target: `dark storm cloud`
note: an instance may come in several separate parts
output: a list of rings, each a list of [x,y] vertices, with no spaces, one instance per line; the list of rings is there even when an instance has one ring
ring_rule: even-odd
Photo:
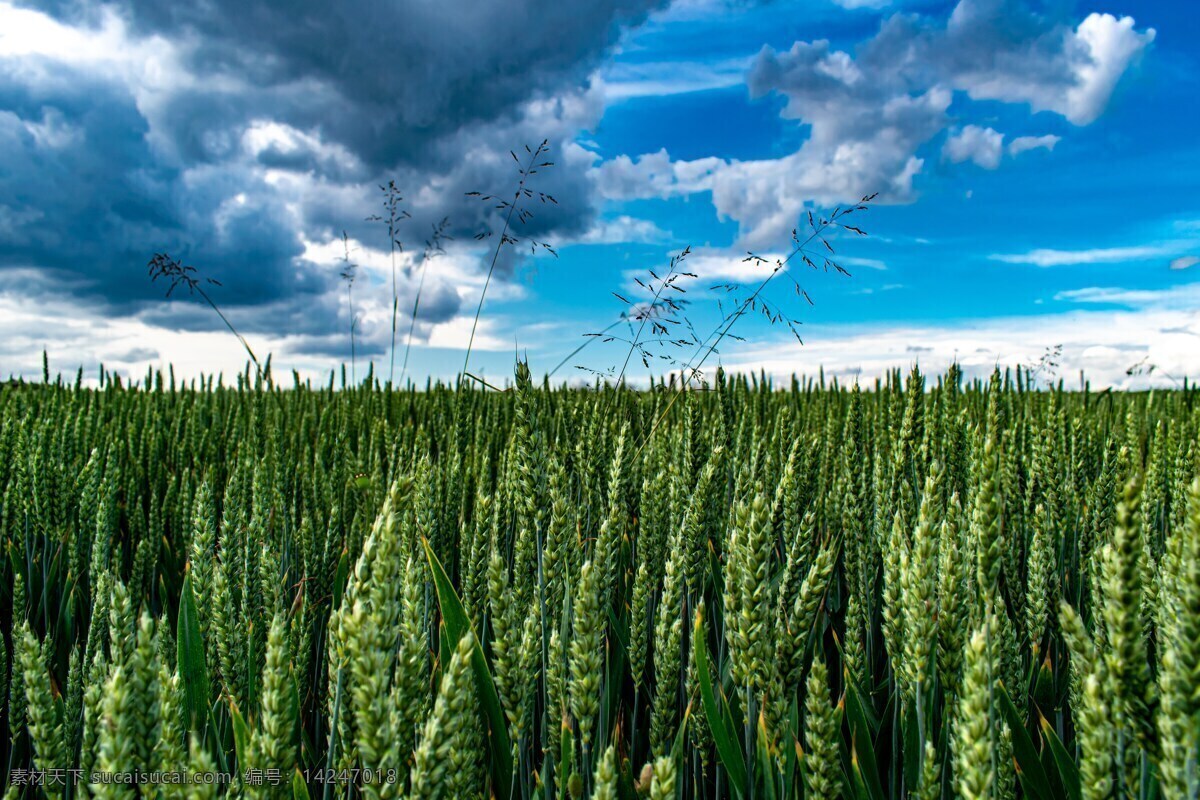
[[[327,241],[343,231],[373,247],[385,246],[385,236],[364,218],[378,211],[377,183],[394,177],[418,201],[403,232],[408,249],[418,251],[432,224],[447,215],[459,245],[503,223],[493,208],[464,196],[466,192],[508,193],[516,178],[508,150],[550,136],[556,167],[537,177],[537,188],[555,195],[560,205],[540,207],[518,235],[546,239],[582,233],[594,214],[584,175],[589,159],[561,152],[581,126],[579,111],[529,102],[566,93],[580,95],[587,75],[624,25],[636,24],[665,0],[482,2],[465,6],[447,2],[250,3],[227,0],[198,4],[123,0],[109,5],[78,1],[33,6],[76,28],[99,28],[114,9],[132,43],[151,36],[165,40],[183,68],[147,102],[135,78],[37,56],[0,59],[0,269],[54,269],[60,291],[116,313],[139,313],[169,327],[209,329],[218,323],[201,308],[154,308],[165,287],[150,285],[144,272],[149,255],[165,250],[223,284],[210,290],[246,329],[310,337],[332,335],[345,312],[326,296],[337,295],[337,271],[303,261],[304,241]],[[461,300],[449,286],[437,286],[422,301],[422,317],[441,322],[457,314]],[[264,124],[284,132],[253,148],[246,142]],[[503,257],[499,273],[509,275],[520,258],[517,250]],[[295,181],[266,180],[267,170],[292,176]]]
[[[150,348],[132,348],[132,349],[116,354],[111,359],[111,361],[132,363],[157,360],[161,356],[157,350]]]
[[[0,218],[0,266],[52,269],[75,278],[61,286],[67,292],[111,304],[116,311],[130,311],[137,303],[164,293],[144,278],[147,259],[163,248],[187,260],[202,256],[205,273],[225,284],[225,294],[240,303],[254,304],[277,296],[318,291],[323,283],[308,276],[293,263],[302,251],[297,232],[270,195],[243,178],[238,168],[201,170],[184,182],[181,168],[155,152],[147,140],[148,126],[126,88],[58,65],[59,82],[22,84],[14,71],[0,71],[0,204],[6,211]],[[244,192],[245,203],[229,200]],[[5,227],[4,218],[16,221]]]
[[[273,112],[284,112],[302,129],[319,123],[329,139],[343,144],[369,164],[383,169],[428,158],[440,138],[471,124],[494,120],[537,92],[553,92],[582,78],[603,49],[615,41],[621,24],[637,24],[663,0],[595,0],[569,3],[558,0],[455,2],[349,0],[332,4],[316,0],[276,3],[219,0],[203,3],[119,0],[111,5],[129,19],[135,33],[197,38],[203,45],[193,49],[189,64],[197,74],[240,75],[252,86],[290,90],[309,81],[321,90],[279,96]],[[51,5],[53,12],[70,22],[88,15],[90,6],[73,2]]]

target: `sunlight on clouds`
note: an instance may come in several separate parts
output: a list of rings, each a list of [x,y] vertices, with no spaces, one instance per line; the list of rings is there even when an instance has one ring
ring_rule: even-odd
[[[1074,32],[1079,47],[1073,49],[1079,54],[1073,64],[1076,82],[1066,90],[1065,104],[1060,107],[1071,122],[1081,125],[1094,121],[1104,110],[1117,82],[1126,69],[1155,39],[1156,31],[1151,27],[1141,34],[1134,30],[1134,18],[1126,16],[1119,19],[1110,14],[1090,13]],[[1059,110],[1053,105],[1047,105],[1050,109]]]
[[[1034,149],[1045,149],[1052,152],[1056,145],[1061,141],[1061,137],[1054,135],[1043,135],[1041,136],[1024,136],[1014,138],[1007,147],[1009,154],[1015,156]]]
[[[998,168],[1003,150],[1003,135],[990,127],[986,128],[974,125],[968,125],[947,139],[942,150],[943,157],[954,163],[970,161],[985,169],[994,169]]]
[[[249,358],[237,339],[225,330],[203,331],[179,330],[148,323],[136,317],[105,318],[93,314],[88,308],[68,302],[49,301],[33,306],[7,292],[0,295],[0,363],[5,364],[3,376],[16,375],[32,379],[41,375],[41,352],[46,350],[53,371],[69,377],[81,366],[89,385],[94,385],[99,366],[140,381],[149,366],[165,372],[169,364],[181,380],[223,372],[227,384],[246,368]],[[262,363],[270,354],[276,378],[289,384],[291,370],[299,371],[301,378],[324,382],[331,371],[350,364],[348,328],[315,342],[310,337],[253,333],[246,333],[247,340]],[[445,323],[431,326],[426,347],[464,350],[470,333],[471,317],[459,316]],[[499,320],[482,318],[472,348],[480,352],[511,353],[514,343],[499,330]],[[460,363],[458,355],[452,355],[444,361],[445,370],[434,370],[435,376],[451,378]],[[367,361],[359,344],[358,375],[365,374]],[[373,358],[377,376],[388,358],[377,353]],[[337,351],[324,356],[314,352],[315,343]],[[403,339],[397,346],[403,352]]]
[[[995,261],[1012,264],[1026,264],[1042,267],[1105,263],[1114,263],[1161,258],[1179,251],[1186,244],[1178,242],[1158,245],[1084,249],[1080,250],[1036,249],[1023,254],[993,254],[987,257]]]
[[[172,41],[160,35],[135,36],[118,12],[107,6],[100,7],[95,16],[99,23],[90,27],[75,27],[63,23],[40,11],[15,7],[9,2],[0,2],[0,58],[14,58],[10,67],[24,80],[32,84],[54,84],[62,79],[53,65],[63,65],[86,70],[93,76],[122,83],[134,94],[143,113],[151,114],[170,92],[197,85],[197,80],[182,63],[195,44],[184,40]],[[209,75],[203,80],[207,91],[230,91],[245,85],[227,75]]]
[[[778,380],[788,380],[792,374],[814,376],[819,368],[843,381],[868,383],[896,368],[906,369],[915,362],[927,373],[941,373],[953,362],[959,363],[968,377],[986,377],[993,369],[1035,364],[1049,346],[1064,345],[1058,373],[1070,388],[1078,388],[1080,369],[1095,388],[1125,388],[1174,385],[1168,374],[1176,379],[1200,377],[1200,313],[1154,309],[1130,312],[1080,312],[1034,317],[997,318],[962,324],[853,327],[823,327],[802,346],[793,341],[739,348],[725,360],[726,370],[765,372]],[[1128,376],[1126,370],[1144,358],[1158,367],[1153,375]]]
[[[298,129],[288,124],[264,119],[251,121],[242,134],[242,146],[251,158],[259,158],[266,154],[277,154],[283,156],[294,156],[300,154],[310,154],[319,159],[332,161],[344,170],[357,170],[362,168],[362,163],[353,153],[340,144],[323,142],[319,136]]]
[[[599,220],[576,242],[580,244],[656,243],[668,243],[675,237],[669,232],[664,230],[651,220],[639,219],[626,215],[619,215],[614,218]]]
[[[948,113],[955,90],[975,99],[1028,104],[1032,111],[1051,111],[1080,126],[1094,122],[1107,107],[1119,81],[1156,37],[1154,29],[1135,30],[1133,18],[1091,13],[1074,27],[1032,12],[1019,0],[960,0],[946,22],[911,14],[896,14],[885,20],[876,36],[860,43],[854,55],[832,48],[828,40],[797,41],[785,52],[764,46],[746,76],[752,99],[774,93],[787,100],[783,116],[808,126],[809,135],[793,154],[754,162],[713,158],[672,162],[666,149],[634,158],[622,155],[602,163],[591,172],[601,195],[609,199],[660,198],[710,191],[718,216],[738,222],[740,244],[751,247],[769,246],[785,235],[806,203],[848,203],[877,190],[883,203],[906,203],[914,200],[913,180],[925,164],[918,151],[951,124]],[[999,168],[1005,149],[1003,132],[969,123],[948,138],[942,153],[949,162],[971,161],[987,169]],[[1060,137],[1047,135],[1015,137],[1007,146],[1010,157],[1036,148],[1053,149]],[[858,0],[842,0],[845,6],[882,5]]]
[[[610,104],[633,98],[666,96],[691,92],[730,88],[741,85],[753,58],[745,57],[712,62],[706,61],[693,61],[644,62],[632,63],[620,62],[607,66],[592,77],[592,86]]]
[[[470,338],[473,319],[467,316],[459,316],[446,323],[435,326],[430,335],[428,343],[429,347],[458,349],[465,351]],[[481,317],[471,349],[483,351],[499,351],[512,350],[515,346],[513,341],[502,340],[498,334],[496,320]]]

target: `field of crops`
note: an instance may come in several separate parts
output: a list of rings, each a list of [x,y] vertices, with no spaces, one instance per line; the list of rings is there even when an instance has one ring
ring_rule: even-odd
[[[144,797],[715,798],[1196,798],[1200,728],[1200,396],[1192,389],[1144,394],[1030,391],[1028,376],[994,374],[990,383],[898,374],[863,391],[818,381],[779,386],[715,375],[708,391],[564,390],[535,385],[520,364],[511,391],[430,387],[423,393],[266,384],[243,376],[237,389],[152,376],[133,389],[109,377],[98,391],[54,383],[0,387],[0,605],[4,797]]]

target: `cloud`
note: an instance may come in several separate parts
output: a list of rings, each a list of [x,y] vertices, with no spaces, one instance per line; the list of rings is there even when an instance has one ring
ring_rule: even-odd
[[[588,80],[623,28],[637,24],[667,0],[598,0],[569,7],[543,0],[477,2],[467,14],[450,4],[381,4],[357,0],[333,9],[312,0],[287,5],[225,0],[193,6],[169,6],[145,0],[64,0],[23,7],[0,2],[0,271],[37,267],[63,278],[59,290],[113,314],[134,315],[160,302],[163,289],[145,279],[146,261],[163,249],[223,283],[213,295],[251,330],[289,331],[312,338],[335,333],[342,324],[336,268],[306,258],[306,241],[334,242],[344,228],[358,242],[385,239],[378,225],[363,220],[380,209],[376,184],[395,178],[415,216],[401,230],[406,243],[420,245],[434,222],[448,215],[458,257],[478,271],[474,234],[503,224],[493,206],[465,197],[466,191],[503,192],[517,180],[508,149],[549,138],[554,167],[537,176],[534,188],[554,194],[560,205],[541,205],[513,234],[545,240],[580,237],[593,226],[594,200],[585,175],[595,158],[573,142],[581,129],[596,125],[605,99]],[[498,278],[512,277],[526,257],[508,247],[498,267]],[[175,323],[209,330],[220,321],[195,313]],[[430,311],[457,309],[458,296],[444,293]]]
[[[1028,103],[1033,111],[1053,111],[1079,126],[1091,123],[1104,111],[1121,77],[1155,39],[1155,30],[1136,31],[1133,18],[1091,12],[1074,28],[1015,0],[960,0],[944,26],[913,15],[896,14],[885,23],[878,37],[870,43],[864,60],[876,64],[892,64],[902,81],[921,81],[921,75],[934,75],[977,100],[996,100],[1012,103]]]
[[[1113,387],[1119,389],[1172,386],[1185,376],[1200,377],[1200,348],[1195,347],[1195,337],[1200,335],[1200,316],[1193,309],[1142,307],[1131,310],[1076,310],[1062,314],[999,318],[962,323],[849,325],[809,327],[803,346],[783,339],[730,348],[723,361],[727,371],[763,372],[777,380],[786,380],[793,374],[814,375],[820,367],[825,375],[865,385],[894,369],[918,363],[923,371],[935,375],[957,362],[969,378],[986,378],[993,369],[1035,365],[1048,346],[1063,345],[1059,368],[1041,378],[1057,381],[1060,376],[1071,386],[1077,386],[1081,370],[1094,388]],[[1139,363],[1156,365],[1154,372],[1130,375],[1128,369]]]
[[[138,347],[134,347],[127,351],[115,353],[110,360],[125,364],[149,362],[157,362],[160,357],[158,351],[152,348]]]
[[[440,139],[465,127],[496,120],[532,98],[582,83],[606,48],[616,43],[622,26],[635,25],[666,3],[649,0],[594,0],[568,8],[549,0],[475,3],[467,14],[452,4],[382,4],[361,0],[351,0],[332,8],[317,0],[287,4],[218,0],[198,6],[163,4],[154,0],[116,0],[103,6],[124,19],[132,36],[190,43],[182,52],[180,62],[190,74],[215,76],[263,88],[266,107],[277,118],[303,130],[316,129],[380,169],[430,158]],[[50,1],[41,7],[62,22],[76,27],[96,17],[97,4]],[[242,110],[237,103],[215,118],[196,119],[202,132],[223,133]]]
[[[1061,139],[1061,137],[1054,135],[1044,135],[1042,136],[1030,136],[1016,137],[1008,144],[1007,149],[1010,155],[1015,156],[1028,151],[1041,148],[1052,151]]]
[[[953,163],[961,163],[970,161],[985,169],[994,170],[1000,166],[1002,156],[1006,151],[1010,157],[1014,157],[1034,149],[1052,150],[1062,138],[1054,135],[1016,137],[1005,146],[1003,134],[991,128],[969,124],[947,138],[943,146],[942,153],[943,158]]]
[[[1200,283],[1191,283],[1164,289],[1130,289],[1122,287],[1088,287],[1060,292],[1056,294],[1054,299],[1081,303],[1118,305],[1139,309],[1193,310],[1200,306]]]
[[[614,200],[627,200],[651,197],[663,198],[711,190],[716,171],[728,165],[723,159],[712,157],[688,161],[673,161],[665,148],[655,152],[632,158],[626,155],[620,155],[605,161],[592,170],[591,177],[602,198]]]
[[[1182,270],[1187,269],[1200,263],[1200,258],[1193,256],[1184,256],[1172,260],[1169,265],[1169,268],[1173,270]]]
[[[678,286],[684,289],[689,303],[713,301],[714,306],[719,302],[729,303],[731,297],[745,298],[746,294],[728,291],[734,285],[750,291],[768,278],[790,298],[794,295],[798,307],[803,306],[800,291],[818,291],[810,281],[812,276],[823,275],[828,278],[837,274],[832,271],[805,265],[800,258],[789,259],[789,253],[784,251],[763,251],[752,257],[743,252],[731,252],[728,248],[696,247],[678,265],[680,272],[691,273],[679,281]],[[646,286],[637,284],[636,278],[648,284],[647,267],[665,278],[663,262],[647,262],[638,268],[623,270],[623,290],[630,299],[643,300],[647,298]],[[847,256],[838,256],[838,263],[853,274],[858,268],[887,272],[887,264],[877,259]],[[902,288],[900,284],[885,284],[877,291],[889,291]],[[872,294],[876,289],[854,290],[850,293]],[[776,273],[777,264],[782,261],[785,266]]]
[[[943,157],[954,163],[970,161],[985,169],[993,170],[998,168],[1003,150],[1003,135],[990,127],[984,128],[974,125],[968,125],[947,139],[942,150]]]
[[[733,88],[742,84],[751,61],[748,57],[715,61],[620,62],[605,66],[593,82],[599,87],[607,101],[614,103],[631,98],[674,95],[691,92]]]
[[[1135,290],[1112,287],[1086,287],[1081,289],[1061,291],[1054,296],[1055,300],[1086,304],[1095,304],[1116,305],[1137,308],[1141,308],[1153,306],[1162,307],[1169,305],[1178,306],[1177,293],[1152,290]]]
[[[838,263],[844,267],[861,267],[874,270],[885,271],[888,269],[887,264],[881,260],[869,258],[850,256],[839,256]]]
[[[960,0],[946,19],[901,12],[888,17],[875,36],[859,44],[852,53],[835,48],[827,40],[799,41],[783,52],[765,46],[756,57],[745,79],[752,99],[775,95],[784,100],[783,116],[805,126],[807,137],[795,152],[778,158],[750,161],[711,159],[672,161],[665,150],[632,158],[623,155],[598,166],[592,174],[602,195],[617,200],[710,192],[718,216],[738,222],[740,243],[747,247],[769,247],[784,238],[801,212],[809,205],[851,202],[878,191],[880,203],[907,203],[915,199],[914,179],[924,167],[922,148],[950,125],[948,110],[957,92],[968,98],[1029,105],[1032,111],[1051,111],[1080,126],[1094,121],[1107,106],[1120,79],[1154,40],[1153,28],[1138,32],[1131,18],[1092,13],[1074,26],[1033,9],[1024,0]],[[1004,136],[989,128],[967,124],[945,143],[949,160],[972,161],[992,170],[1000,165]],[[1035,147],[1053,148],[1056,137],[1015,138],[1008,149],[1012,156]]]
[[[3,375],[15,374],[32,378],[41,375],[41,351],[47,350],[52,371],[85,368],[85,379],[93,386],[99,365],[139,379],[149,367],[165,369],[168,363],[182,380],[223,371],[227,376],[241,372],[249,358],[236,339],[225,330],[200,323],[213,317],[210,310],[182,299],[135,315],[115,316],[63,293],[39,295],[36,303],[30,302],[27,286],[0,289],[0,361],[5,365]],[[351,360],[347,315],[340,318],[341,327],[314,326],[306,330],[301,319],[289,329],[252,331],[244,326],[244,313],[234,312],[233,319],[261,360],[271,353],[277,376],[295,369],[304,377],[324,381],[331,370]],[[526,322],[486,313],[480,320],[473,347],[485,364],[492,352],[511,365],[512,332],[522,333]],[[429,347],[460,349],[465,346],[472,320],[470,316],[438,314],[435,310],[418,325],[418,341]],[[390,320],[383,309],[372,309],[369,304],[358,309],[373,332],[358,340],[357,357],[360,378],[368,360],[375,361],[377,375],[386,360],[386,349],[377,345],[387,339]],[[436,377],[450,377],[461,362],[440,356],[424,363]],[[421,303],[438,304],[436,293],[427,293]]]
[[[891,0],[832,0],[837,5],[849,9],[858,9],[863,8],[876,9],[884,7],[890,4]]]
[[[599,220],[581,237],[577,241],[582,244],[649,243],[660,243],[669,242],[673,237],[671,233],[662,229],[651,220],[639,219],[626,215],[620,215],[610,219]]]
[[[1155,245],[1075,250],[1037,249],[1021,254],[995,254],[988,256],[991,260],[1013,264],[1026,264],[1042,267],[1049,267],[1088,264],[1115,263],[1159,258],[1176,251],[1180,245],[1174,243],[1169,245]]]

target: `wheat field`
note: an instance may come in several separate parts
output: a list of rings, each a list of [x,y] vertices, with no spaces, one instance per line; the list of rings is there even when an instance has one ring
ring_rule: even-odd
[[[241,375],[235,387],[150,374],[133,386],[107,375],[99,390],[53,381],[0,388],[0,639],[3,797],[589,798],[993,798],[1195,798],[1200,790],[1200,397],[1194,389],[1132,393],[1035,389],[1028,373],[994,373],[989,381],[895,373],[870,387],[795,380],[789,385],[716,373],[704,391],[655,382],[648,390],[552,388],[519,363],[507,392],[432,384],[423,391],[386,391],[372,378],[343,390]]]

